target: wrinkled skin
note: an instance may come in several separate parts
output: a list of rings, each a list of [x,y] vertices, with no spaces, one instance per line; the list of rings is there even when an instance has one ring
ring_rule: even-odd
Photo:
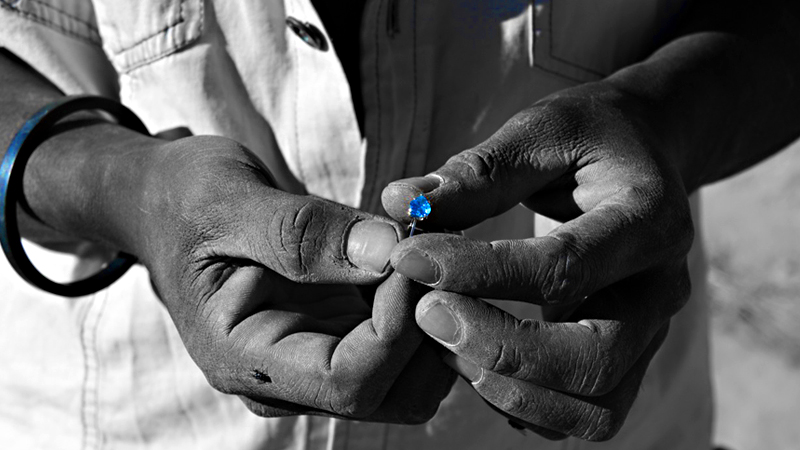
[[[424,289],[401,276],[361,269],[348,260],[348,245],[356,223],[371,220],[385,223],[391,231],[392,246],[402,231],[396,223],[312,196],[293,195],[271,188],[266,173],[248,151],[235,142],[223,138],[193,137],[159,145],[145,183],[152,194],[142,200],[146,213],[139,225],[143,239],[135,251],[150,270],[155,286],[173,318],[188,350],[215,389],[240,396],[252,411],[265,417],[305,413],[387,422],[418,423],[431,418],[456,376],[442,361],[441,352],[428,343],[414,321],[414,308]],[[353,284],[367,284],[381,281],[371,309]]]
[[[154,286],[173,319],[189,353],[215,389],[240,396],[253,412],[265,416],[308,413],[386,422],[417,423],[431,418],[455,379],[455,373],[442,362],[441,353],[414,323],[414,307],[424,290],[400,275],[389,276],[389,254],[404,232],[397,222],[312,196],[290,194],[275,188],[266,169],[245,147],[227,138],[206,136],[167,141],[146,136],[80,112],[63,120],[34,152],[25,169],[24,197],[36,217],[19,208],[19,226],[25,238],[52,248],[72,248],[76,241],[86,240],[136,256],[149,270]],[[3,49],[0,53],[0,135],[9,138],[43,105],[62,97],[62,93],[24,63]],[[362,298],[356,285],[379,285],[373,298]],[[172,129],[158,137],[174,138],[191,133]]]
[[[651,358],[664,340],[671,317],[687,302],[690,291],[686,257],[694,236],[687,195],[673,161],[658,152],[659,139],[635,113],[638,106],[613,89],[598,85],[585,85],[545,99],[514,117],[486,142],[452,157],[445,165],[424,178],[406,179],[390,184],[383,192],[384,207],[398,220],[403,220],[402,204],[423,191],[434,209],[427,221],[433,226],[461,230],[501,213],[520,203],[535,211],[566,222],[545,236],[521,240],[481,242],[454,235],[430,234],[404,240],[395,248],[391,260],[397,271],[435,289],[423,297],[416,310],[418,324],[454,354],[448,360],[490,405],[519,425],[553,439],[575,436],[590,440],[606,440],[618,433],[634,400]],[[529,302],[545,306],[545,321],[520,320],[477,297]]]

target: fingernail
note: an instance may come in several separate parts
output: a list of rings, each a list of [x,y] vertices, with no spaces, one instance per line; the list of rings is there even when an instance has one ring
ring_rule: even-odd
[[[346,253],[350,262],[360,268],[376,273],[382,273],[386,270],[392,250],[398,242],[397,233],[391,225],[383,222],[371,220],[366,220],[355,223],[350,231],[347,241]]]
[[[439,281],[440,273],[438,265],[435,262],[416,250],[411,250],[404,254],[400,259],[395,266],[396,271],[407,277],[426,284],[434,284]]]
[[[483,369],[469,361],[455,354],[450,354],[444,358],[444,362],[455,371],[462,376],[467,379],[473,384],[478,382],[482,379],[483,373]]]
[[[397,185],[401,185],[403,184],[412,186],[418,189],[423,193],[429,192],[437,188],[441,183],[441,178],[434,176],[428,176],[424,177],[416,177],[403,179],[392,182],[391,184]]]
[[[448,344],[453,344],[458,341],[460,328],[458,321],[453,315],[450,309],[440,303],[437,303],[424,312],[418,320],[418,325],[427,333],[435,337]]]

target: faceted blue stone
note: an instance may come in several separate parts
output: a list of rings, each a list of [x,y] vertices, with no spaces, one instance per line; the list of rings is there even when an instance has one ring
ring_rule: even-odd
[[[420,195],[414,199],[410,202],[408,212],[409,216],[415,219],[424,219],[430,214],[431,210],[431,206],[427,199],[422,195]]]

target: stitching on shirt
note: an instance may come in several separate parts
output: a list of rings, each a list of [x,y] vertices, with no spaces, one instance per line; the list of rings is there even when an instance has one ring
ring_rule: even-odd
[[[81,398],[81,413],[80,417],[82,432],[82,442],[81,449],[87,449],[89,434],[87,417],[87,407],[88,401],[86,393],[90,378],[89,355],[89,347],[84,336],[85,330],[86,329],[93,303],[90,304],[81,323],[80,331],[80,340],[83,357],[83,367],[84,371],[82,383]]]
[[[299,116],[299,101],[300,79],[300,66],[297,48],[293,44],[293,55],[295,63],[295,68],[294,99],[293,103],[294,115],[295,155],[297,162],[297,168],[299,177],[301,182],[305,183],[306,179],[303,168],[303,160],[300,149]]]
[[[380,25],[381,9],[383,5],[383,1],[379,1],[376,9],[375,28],[375,74],[376,96],[376,117],[377,121],[376,142],[372,167],[372,180],[370,192],[374,192],[378,179],[377,173],[380,166],[381,146],[381,132],[382,128],[380,80]],[[372,202],[375,199],[374,194],[372,194]]]
[[[196,40],[202,35],[204,26],[203,18],[204,16],[204,1],[198,1],[199,8],[198,13],[199,27],[197,35],[193,38],[189,39],[184,36],[183,42],[172,46],[168,46],[161,51],[150,56],[139,59],[135,59],[130,63],[126,65],[122,68],[121,72],[126,73],[154,62],[170,54],[174,53]],[[132,51],[137,47],[162,34],[166,34],[171,30],[185,23],[185,5],[187,0],[180,0],[179,18],[175,22],[147,37],[142,39],[127,47],[115,52],[115,57],[119,57],[124,53]]]
[[[78,33],[69,29],[58,23],[40,16],[28,11],[24,11],[19,9],[6,0],[0,0],[0,6],[29,20],[39,23],[48,27],[54,29],[63,34],[95,45],[100,43],[99,34],[97,38]],[[63,15],[82,24],[89,26],[90,30],[97,33],[97,28],[91,27],[88,22],[82,21],[62,12],[62,11],[40,2],[35,2],[48,7],[49,7],[58,13]]]
[[[408,166],[412,145],[413,147],[417,119],[418,99],[418,70],[417,37],[417,0],[414,0],[412,6],[412,69],[413,73],[412,90],[412,115],[411,126],[408,145],[409,147],[405,153],[404,157],[403,172],[403,178],[410,171]],[[410,175],[416,175],[418,174],[408,174]]]
[[[179,17],[174,21],[167,24],[162,28],[147,36],[131,44],[116,51],[115,53],[120,54],[130,50],[144,43],[150,39],[163,33],[167,32],[171,29],[176,27],[185,21],[184,12],[184,6],[186,0],[180,0],[179,11]]]
[[[545,66],[541,64],[542,60],[542,57],[551,57],[551,54],[543,55],[541,50],[537,50],[538,47],[542,47],[537,44],[538,39],[535,33],[538,28],[536,24],[538,19],[535,13],[535,1],[531,0],[531,3],[534,7],[531,12],[533,25],[532,29],[533,37],[533,50],[534,54],[533,63],[534,61],[533,67],[547,73],[578,83],[582,83],[584,81]],[[548,30],[551,35],[552,40],[552,31]]]
[[[84,360],[84,372],[81,401],[82,449],[90,449],[89,443],[93,442],[92,448],[98,448],[100,441],[98,434],[97,424],[99,424],[99,407],[97,399],[99,398],[99,359],[97,353],[97,336],[100,320],[103,315],[108,294],[100,292],[87,299],[89,305],[81,323],[80,341]],[[88,395],[90,382],[94,382],[93,397],[90,401]],[[93,419],[90,424],[89,415],[90,403],[94,406]],[[90,425],[94,435],[90,440]],[[94,361],[94,367],[91,367],[90,360]]]
[[[585,81],[560,72],[552,69],[547,68],[539,64],[534,63],[534,67],[544,72],[572,81],[576,83],[585,83]]]
[[[98,31],[97,27],[93,24],[76,16],[65,11],[64,10],[43,2],[39,0],[26,0],[30,2],[38,4],[46,8],[51,9],[61,14],[87,26],[90,29],[96,32]],[[0,0],[5,3],[8,1]]]
[[[102,300],[93,332],[93,340],[96,362],[96,366],[95,368],[96,374],[94,394],[94,425],[97,433],[96,448],[101,448],[102,444],[102,432],[100,429],[100,408],[99,404],[100,392],[100,359],[97,355],[97,337],[100,324],[105,312],[108,301],[108,290],[104,290],[98,296],[102,296]]]
[[[298,55],[297,45],[291,44],[295,67],[294,100],[293,108],[294,110],[294,130],[295,138],[294,155],[297,162],[297,169],[299,177],[299,181],[304,184],[307,182],[303,166],[303,160],[300,147],[299,118],[299,103],[300,77],[300,59]]]

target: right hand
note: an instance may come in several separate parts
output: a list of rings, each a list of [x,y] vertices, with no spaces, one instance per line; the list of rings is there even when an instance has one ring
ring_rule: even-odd
[[[424,335],[415,325],[414,308],[424,289],[399,275],[390,276],[377,290],[372,311],[353,284],[374,284],[387,276],[389,255],[403,231],[396,222],[315,197],[288,194],[270,186],[268,174],[250,152],[232,140],[216,137],[192,137],[160,144],[147,167],[143,194],[138,197],[133,226],[138,236],[132,250],[149,269],[155,288],[169,311],[188,350],[213,387],[225,393],[240,395],[253,412],[265,416],[311,413],[376,421],[416,423],[430,419],[455,378],[432,345],[422,343]]]
[[[419,326],[455,355],[448,360],[485,400],[517,424],[551,438],[573,436],[588,440],[608,440],[618,432],[628,415],[652,357],[665,339],[670,320],[689,300],[690,286],[687,258],[694,232],[688,199],[671,141],[661,139],[650,119],[655,116],[648,106],[611,84],[599,82],[563,90],[518,113],[486,141],[453,157],[429,176],[392,182],[383,193],[384,206],[398,220],[407,220],[408,201],[423,192],[433,207],[425,226],[461,230],[498,215],[520,203],[538,212],[565,222],[545,236],[488,242],[443,234],[417,235],[398,244],[391,259],[396,271],[436,290],[423,296],[417,308]],[[542,306],[545,320],[520,320],[478,298],[531,302]]]

